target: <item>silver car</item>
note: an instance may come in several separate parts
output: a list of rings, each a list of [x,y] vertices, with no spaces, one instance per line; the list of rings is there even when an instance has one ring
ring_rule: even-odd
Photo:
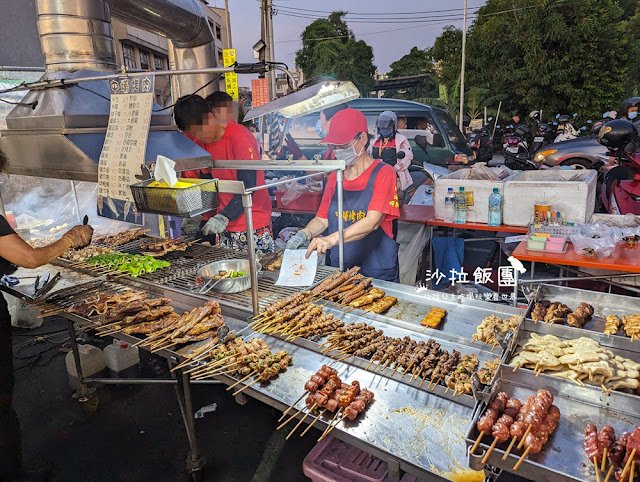
[[[591,169],[593,164],[601,160],[607,153],[607,149],[599,143],[595,137],[589,136],[574,139],[547,145],[535,152],[533,156],[533,162],[538,165],[553,167],[560,165],[572,167],[576,169]]]

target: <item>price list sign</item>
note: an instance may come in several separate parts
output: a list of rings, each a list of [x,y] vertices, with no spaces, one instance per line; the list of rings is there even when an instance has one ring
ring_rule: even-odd
[[[136,210],[130,185],[139,181],[134,176],[140,172],[140,167],[144,162],[153,101],[154,77],[145,74],[110,80],[111,101],[109,122],[99,162],[98,179],[98,215],[131,223],[142,224],[142,216]]]

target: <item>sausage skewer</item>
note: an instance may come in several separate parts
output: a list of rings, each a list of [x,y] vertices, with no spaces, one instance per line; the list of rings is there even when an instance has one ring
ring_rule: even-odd
[[[480,433],[469,453],[473,455],[484,435],[490,431],[494,423],[496,422],[500,415],[505,410],[506,403],[509,399],[509,395],[504,392],[499,392],[489,406],[484,414],[477,423],[477,428]]]

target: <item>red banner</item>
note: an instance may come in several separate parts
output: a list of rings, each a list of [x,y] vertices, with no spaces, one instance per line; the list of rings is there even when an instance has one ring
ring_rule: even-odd
[[[268,82],[266,78],[260,78],[258,79],[252,79],[251,83],[252,89],[252,107],[255,108],[268,103],[269,101],[269,95]]]

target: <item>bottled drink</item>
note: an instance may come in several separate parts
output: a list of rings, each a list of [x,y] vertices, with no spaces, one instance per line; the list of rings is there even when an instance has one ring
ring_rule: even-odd
[[[467,197],[464,191],[464,187],[460,187],[458,193],[456,193],[455,223],[462,224],[466,223],[467,209]]]
[[[444,221],[447,223],[454,223],[455,218],[456,204],[456,196],[452,188],[448,188],[448,191],[445,197],[445,204]]]
[[[497,188],[493,188],[493,193],[489,196],[488,203],[488,226],[499,226],[502,222],[502,197],[499,192]]]

